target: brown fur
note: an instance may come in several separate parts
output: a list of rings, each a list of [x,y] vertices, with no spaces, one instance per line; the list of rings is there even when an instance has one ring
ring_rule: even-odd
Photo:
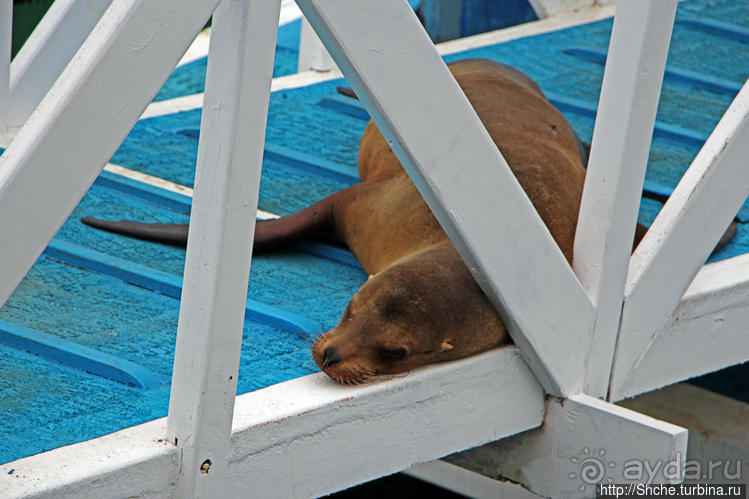
[[[367,272],[374,275],[354,296],[337,326],[316,341],[312,355],[322,370],[337,381],[356,383],[375,375],[400,373],[428,363],[464,357],[488,349],[507,341],[504,326],[375,125],[371,121],[360,140],[359,171],[362,182],[333,196],[333,218],[338,235],[350,248]],[[450,69],[566,257],[571,263],[575,227],[585,174],[574,133],[562,115],[547,101],[533,82],[517,70],[485,60],[465,60],[451,64]]]
[[[359,157],[361,183],[342,190],[292,215],[256,223],[253,253],[269,251],[299,239],[310,238],[325,242],[338,241],[346,243],[372,278],[354,295],[339,324],[315,342],[312,353],[320,368],[337,381],[355,383],[376,375],[400,373],[424,364],[467,356],[506,342],[504,326],[375,125],[370,122],[361,139]],[[563,116],[546,100],[538,86],[520,71],[488,60],[463,60],[449,66],[463,90],[568,261],[572,261],[574,234],[585,175],[580,153],[581,145]],[[148,224],[130,221],[113,222],[87,218],[82,220],[89,225],[135,237],[172,244],[185,245],[188,225]],[[638,227],[638,240],[645,228]]]

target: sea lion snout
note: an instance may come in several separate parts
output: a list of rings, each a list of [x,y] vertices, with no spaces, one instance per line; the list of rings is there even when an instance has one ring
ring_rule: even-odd
[[[341,356],[337,352],[333,347],[329,347],[324,350],[322,363],[325,368],[329,367],[342,360]]]

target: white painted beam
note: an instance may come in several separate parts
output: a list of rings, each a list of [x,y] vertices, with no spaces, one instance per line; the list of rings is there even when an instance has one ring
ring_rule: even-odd
[[[13,0],[0,0],[0,144],[5,141],[4,137],[7,132],[9,100],[9,89],[12,39],[12,24]]]
[[[168,0],[122,0],[112,5],[54,86],[0,159],[0,240],[3,245],[3,257],[0,261],[0,306],[4,303],[81,198],[166,79],[183,52],[206,22],[218,0],[183,0],[177,4]]]
[[[22,126],[49,90],[78,50],[113,0],[55,0],[14,59],[11,69],[9,124],[15,132]]]
[[[169,407],[168,436],[182,451],[182,463],[177,490],[179,497],[225,497],[229,491],[226,480],[230,446],[231,426],[237,383],[252,246],[259,191],[264,142],[280,5],[280,1],[256,0],[223,0],[214,12],[194,192]]]
[[[298,4],[357,93],[486,294],[499,311],[514,340],[547,390],[556,394],[570,394],[582,389],[585,360],[593,316],[590,301],[540,218],[406,2],[391,0],[375,3],[364,0],[299,0]]]
[[[737,257],[706,265],[699,271],[673,314],[665,324],[650,335],[647,347],[636,360],[629,376],[623,379],[615,377],[612,384],[611,400],[619,400],[749,360],[749,255],[745,254]]]
[[[39,497],[69,498],[94,497],[173,497],[180,463],[178,449],[163,439],[166,429],[166,417],[74,445],[65,446],[46,452],[0,465],[0,490],[4,499]]]
[[[340,386],[321,373],[299,378],[236,397],[229,481],[234,497],[316,497],[458,451],[539,426],[543,422],[544,392],[514,346],[509,346],[457,361],[423,367],[403,376],[358,387]],[[166,425],[165,418],[92,440],[0,465],[0,489],[5,497],[47,496],[64,497],[88,493],[96,496],[135,497],[156,495],[175,496],[175,484],[180,465],[178,449],[162,440]]]
[[[653,343],[654,336],[670,319],[682,296],[719,239],[749,194],[749,84],[745,84],[720,121],[658,215],[632,257],[625,292],[625,299],[611,385],[612,398],[620,398],[623,386],[631,376],[637,376],[638,366]],[[703,355],[704,351],[696,344],[684,343],[672,354],[679,357],[686,356]],[[735,359],[735,351],[723,349],[718,358],[712,359],[717,363],[724,359],[726,366]]]
[[[746,482],[749,475],[749,404],[688,383],[680,383],[630,399],[620,402],[622,406],[687,428],[689,432],[688,446],[685,462],[685,483],[737,483]]]
[[[302,17],[298,57],[298,66],[297,71],[302,72],[312,70],[322,72],[330,71],[336,69],[335,63],[325,47],[307,20]]]
[[[541,428],[448,457],[448,461],[492,477],[504,477],[521,484],[535,493],[545,497],[586,498],[595,496],[595,483],[642,483],[649,480],[653,483],[678,483],[684,471],[679,466],[666,466],[678,459],[683,464],[687,446],[687,430],[580,393],[567,400],[549,399],[544,424]]]
[[[237,497],[317,497],[410,467],[416,463],[430,461],[450,453],[510,435],[540,424],[543,416],[543,394],[540,386],[514,347],[498,349],[458,361],[419,369],[403,377],[354,388],[337,384],[321,373],[271,387],[238,399],[233,438],[234,449],[230,466],[230,479]]]
[[[606,396],[619,326],[625,283],[647,163],[671,34],[678,0],[633,0],[618,3],[611,36],[576,233],[573,267],[596,307],[596,318],[587,369],[585,393],[596,396]]]

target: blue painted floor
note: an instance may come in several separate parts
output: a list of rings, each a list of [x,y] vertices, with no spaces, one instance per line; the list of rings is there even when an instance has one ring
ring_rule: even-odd
[[[0,463],[101,435],[166,415],[179,303],[180,278],[184,263],[184,250],[137,241],[91,229],[80,224],[79,217],[132,218],[149,221],[187,221],[190,205],[189,199],[104,172],[94,184],[0,313]],[[749,73],[749,3],[724,0],[696,0],[680,3],[645,187],[655,192],[670,192]],[[367,277],[347,252],[308,243],[277,254],[253,258],[238,391],[242,393],[317,371],[308,350],[314,335],[335,325],[345,305]],[[337,95],[335,88],[344,81],[333,81],[301,89],[276,92],[271,96],[259,208],[279,214],[291,213],[356,181],[356,158],[359,137],[366,124],[366,113],[357,101]],[[475,50],[446,58],[486,57],[517,66],[535,79],[585,140],[590,140],[611,21],[600,22]],[[200,110],[141,120],[113,157],[111,162],[189,186],[193,183]],[[205,62],[197,61],[176,70],[157,98],[169,98],[202,90]],[[297,65],[292,32],[280,35],[275,75],[287,74]],[[713,258],[724,258],[749,251],[747,227],[741,223],[737,239]],[[661,205],[647,199],[641,207],[641,221],[650,222]],[[740,215],[743,222],[749,214],[745,206]]]

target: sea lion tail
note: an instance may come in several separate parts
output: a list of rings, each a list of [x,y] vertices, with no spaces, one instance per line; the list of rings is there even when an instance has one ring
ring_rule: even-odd
[[[145,223],[128,220],[113,221],[100,219],[89,217],[85,217],[80,220],[87,225],[99,229],[143,240],[157,242],[181,247],[185,247],[187,242],[188,224]]]
[[[300,240],[305,239],[331,244],[341,244],[335,225],[334,209],[337,199],[356,185],[352,186],[295,213],[278,218],[256,221],[253,252],[260,253],[275,250]],[[80,221],[91,227],[139,239],[182,247],[186,247],[189,224],[143,223],[129,220],[111,221],[84,216]]]

